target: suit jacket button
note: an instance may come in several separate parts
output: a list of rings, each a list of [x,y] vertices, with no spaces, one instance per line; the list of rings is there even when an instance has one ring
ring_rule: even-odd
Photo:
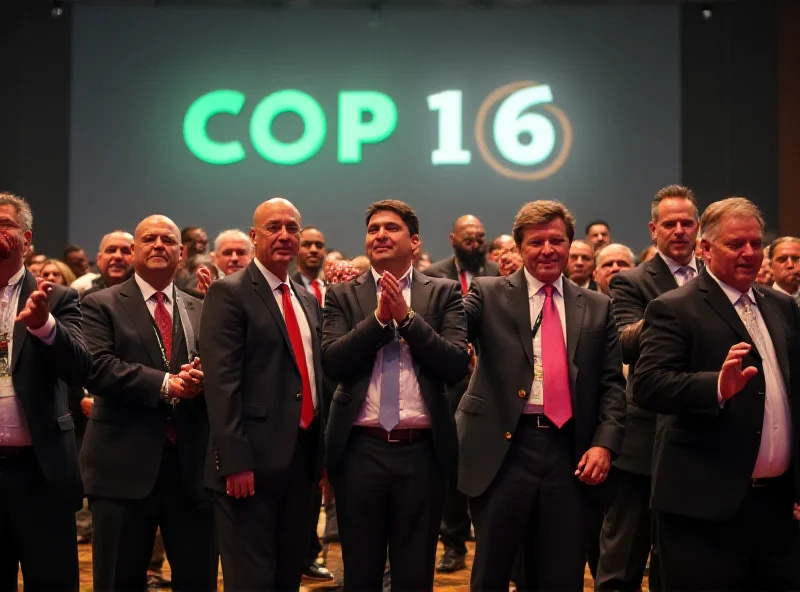
[[[295,395],[297,400],[301,400],[302,398],[302,397],[301,393],[298,393]]]
[[[506,432],[505,436],[506,440],[511,440],[512,436],[512,433],[510,432]]]
[[[519,398],[525,398],[527,394],[527,393],[524,389],[520,389],[517,394]]]

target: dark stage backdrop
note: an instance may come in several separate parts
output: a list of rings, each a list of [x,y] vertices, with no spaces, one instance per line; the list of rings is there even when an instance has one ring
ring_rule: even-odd
[[[330,246],[353,256],[363,251],[364,210],[371,201],[392,196],[410,202],[418,211],[425,246],[436,259],[449,253],[448,235],[454,217],[468,212],[482,217],[490,237],[510,230],[514,215],[524,201],[545,198],[562,199],[575,213],[582,236],[584,224],[596,216],[613,220],[613,237],[638,249],[650,241],[646,229],[650,201],[657,188],[680,180],[681,149],[679,10],[677,6],[574,6],[485,11],[278,11],[76,6],[73,13],[70,146],[69,240],[93,247],[104,232],[117,227],[130,229],[147,214],[160,211],[182,225],[201,225],[212,235],[228,227],[249,228],[255,205],[277,194],[292,200],[303,213],[303,223],[322,228]]]

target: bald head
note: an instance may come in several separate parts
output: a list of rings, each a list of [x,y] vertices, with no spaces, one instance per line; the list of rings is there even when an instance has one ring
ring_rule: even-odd
[[[272,216],[276,212],[291,212],[296,218],[298,224],[301,224],[301,216],[299,210],[289,201],[284,198],[276,197],[268,200],[259,205],[254,212],[253,227],[262,227],[265,220]]]
[[[459,267],[475,273],[485,266],[486,260],[486,236],[484,226],[478,218],[472,215],[465,215],[460,217],[455,221],[450,238],[458,263]]]
[[[289,265],[298,252],[300,239],[301,225],[301,216],[299,210],[290,202],[283,198],[276,197],[261,204],[255,211],[250,237],[255,249],[255,256],[266,268],[280,279],[285,281]]]
[[[173,221],[164,215],[153,215],[144,219],[135,229],[133,249],[133,265],[137,274],[154,288],[159,291],[165,289],[173,279],[179,263],[181,254],[181,246],[180,231]]]
[[[102,277],[107,287],[115,285],[121,282],[132,264],[132,257],[134,237],[126,231],[118,230],[105,235],[101,241],[96,263]]]

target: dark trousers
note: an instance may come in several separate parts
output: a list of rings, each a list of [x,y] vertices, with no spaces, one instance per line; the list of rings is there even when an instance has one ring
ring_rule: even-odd
[[[309,511],[313,490],[315,486],[313,466],[316,461],[318,436],[316,430],[300,431],[289,467],[283,473],[255,478],[255,495],[239,499],[220,492],[214,492],[214,505],[221,552],[225,592],[249,591],[287,591],[299,589],[301,576],[308,554]]]
[[[317,533],[317,528],[321,511],[322,499],[322,489],[318,486],[313,489],[310,506],[309,521],[309,537],[308,552],[306,564],[310,564],[315,562],[322,551],[322,544]]]
[[[649,509],[651,477],[617,469],[612,469],[615,482],[613,499],[608,509],[600,538],[600,556],[596,581],[596,590],[612,590],[634,592],[641,587],[647,560],[651,550],[652,517]],[[650,590],[660,590],[660,584],[655,553],[651,560],[650,579]]]
[[[0,459],[0,592],[17,591],[18,564],[21,566],[25,592],[77,591],[79,587],[78,557],[74,508],[71,500],[51,487],[44,478],[32,449],[28,452],[24,451],[20,456]]]
[[[519,549],[523,549],[522,589],[549,591],[582,591],[587,549],[586,538],[586,504],[575,471],[571,422],[559,430],[553,427],[546,429],[537,428],[523,416],[519,424],[504,462],[490,487],[480,496],[469,500],[476,533],[476,549],[471,578],[471,590],[478,592],[507,590],[513,563]]]
[[[329,474],[336,492],[338,520],[344,566],[344,589],[356,592],[381,592],[388,547],[393,590],[433,590],[435,557],[446,486],[445,471],[435,457],[430,435],[414,442],[393,443],[369,437],[354,427],[339,464]]]
[[[172,589],[190,591],[217,590],[218,548],[214,528],[212,507],[207,501],[200,501],[184,492],[177,447],[169,445],[165,447],[155,488],[147,498],[136,500],[96,497],[91,498],[93,517],[93,581],[95,590],[140,591],[146,586],[146,575],[153,551],[156,529],[160,527],[166,553],[171,569]]]
[[[793,496],[792,479],[787,476],[772,481],[767,486],[750,488],[742,506],[733,517],[722,522],[705,520],[656,511],[656,531],[664,591],[719,590],[800,590],[798,534],[798,523],[792,519]]]
[[[451,549],[462,556],[467,553],[466,542],[470,536],[471,522],[468,506],[468,497],[458,490],[458,468],[455,462],[448,475],[447,489],[440,531],[440,538],[446,549]],[[451,410],[454,415],[469,382],[469,376],[465,380],[448,390],[448,398]]]

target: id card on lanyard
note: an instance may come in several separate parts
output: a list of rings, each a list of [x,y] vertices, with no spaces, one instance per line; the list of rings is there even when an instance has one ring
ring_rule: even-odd
[[[0,300],[0,397],[9,397],[14,396],[13,386],[11,379],[11,361],[10,357],[12,336],[14,321],[12,317],[12,305],[17,289],[21,286],[21,281],[6,287]]]
[[[534,379],[528,400],[528,405],[544,406],[543,387],[543,369],[541,355],[541,350],[536,356],[536,343],[535,338],[541,326],[542,321],[543,309],[536,318],[532,331],[532,346],[534,353],[533,373]]]

